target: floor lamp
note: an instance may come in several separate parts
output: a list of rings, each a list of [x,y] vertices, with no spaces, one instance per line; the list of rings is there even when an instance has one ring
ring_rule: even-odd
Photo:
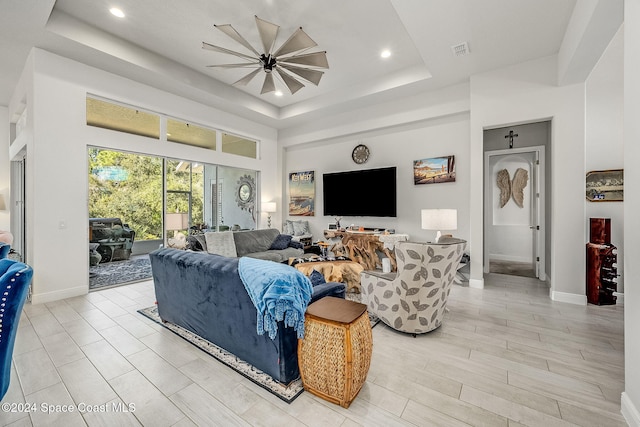
[[[268,215],[267,220],[267,224],[268,228],[271,228],[271,213],[275,213],[277,207],[275,202],[263,202],[261,206],[263,212],[267,213]]]

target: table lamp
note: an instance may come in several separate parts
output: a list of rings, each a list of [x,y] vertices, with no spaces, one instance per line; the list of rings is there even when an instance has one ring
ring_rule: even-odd
[[[261,206],[263,212],[266,212],[268,215],[267,219],[268,223],[267,224],[268,228],[271,228],[271,213],[277,212],[276,211],[276,203],[274,202],[263,202]]]
[[[165,226],[166,230],[171,230],[176,231],[187,230],[189,227],[189,218],[188,213],[179,213],[167,213],[165,216]]]
[[[440,231],[447,230],[457,230],[457,209],[424,209],[421,211],[422,229],[431,230],[437,230],[435,242],[437,243],[442,235]]]

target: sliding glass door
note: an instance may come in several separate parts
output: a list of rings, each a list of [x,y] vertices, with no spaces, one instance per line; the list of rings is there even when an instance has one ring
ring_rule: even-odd
[[[119,151],[92,147],[88,149],[89,189],[89,218],[116,219],[135,233],[132,246],[129,255],[143,255],[167,243],[167,239],[207,231],[256,229],[259,175],[257,171]],[[111,249],[107,243],[101,250],[111,255]],[[101,261],[106,262],[113,256],[106,256]]]

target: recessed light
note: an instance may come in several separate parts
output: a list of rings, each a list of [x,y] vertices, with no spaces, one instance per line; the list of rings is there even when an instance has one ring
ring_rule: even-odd
[[[275,93],[275,97],[276,96],[280,97],[283,96],[283,92],[279,91],[276,91]]]
[[[117,17],[122,18],[126,17],[125,16],[124,12],[121,9],[114,7],[110,9],[110,13]]]
[[[388,50],[383,50],[380,55],[383,58],[389,58],[391,56],[391,52]]]

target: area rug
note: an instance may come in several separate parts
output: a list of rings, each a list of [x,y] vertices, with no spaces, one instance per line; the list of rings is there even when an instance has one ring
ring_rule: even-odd
[[[300,378],[286,385],[276,381],[270,376],[232,354],[186,329],[169,322],[162,322],[157,311],[157,306],[153,306],[145,309],[138,310],[138,312],[159,324],[165,327],[179,336],[207,353],[222,363],[233,369],[237,372],[289,404],[298,397],[303,391],[303,386]]]
[[[126,284],[151,279],[152,273],[150,262],[148,258],[136,258],[136,259],[105,263],[90,267],[89,288],[91,290],[117,285]]]

